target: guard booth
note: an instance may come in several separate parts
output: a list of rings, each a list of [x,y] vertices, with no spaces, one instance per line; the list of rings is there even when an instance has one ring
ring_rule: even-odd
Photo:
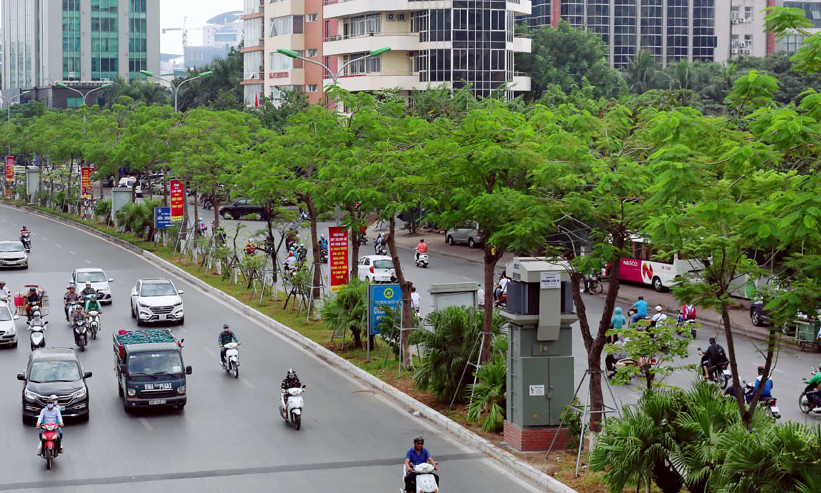
[[[519,451],[546,451],[557,432],[565,406],[569,405],[574,393],[574,360],[572,354],[572,324],[578,320],[573,302],[570,279],[565,267],[542,258],[517,257],[505,266],[510,281],[507,287],[507,308],[500,313],[509,323],[509,346],[507,358],[507,393],[504,432],[505,441]],[[565,440],[560,437],[559,443]]]

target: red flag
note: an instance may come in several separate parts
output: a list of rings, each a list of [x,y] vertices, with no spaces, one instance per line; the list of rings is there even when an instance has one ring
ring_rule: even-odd
[[[258,94],[256,94],[255,97],[255,107],[258,108],[259,104]]]

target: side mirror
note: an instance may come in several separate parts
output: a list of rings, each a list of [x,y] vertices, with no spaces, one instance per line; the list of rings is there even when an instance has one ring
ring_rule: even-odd
[[[114,279],[113,278],[109,278],[108,281],[109,282],[114,282]]]
[[[20,316],[15,314],[13,317],[14,320],[18,320],[20,317]]]
[[[46,325],[50,322],[46,321],[45,320],[44,325]]]
[[[19,373],[18,375],[17,373],[17,379],[21,381],[25,381],[25,375],[23,373]]]
[[[88,372],[84,372],[83,377],[84,378],[91,378],[92,376],[92,372],[90,371],[86,371]]]
[[[185,371],[187,376],[188,375],[192,374],[192,366],[186,366]]]
[[[302,387],[304,389],[306,389],[306,385],[303,384]]]
[[[126,374],[127,372],[127,365],[125,364],[120,364],[119,366],[118,364],[119,372],[122,374]]]
[[[178,294],[181,295],[185,294],[184,293],[184,290],[178,290]]]

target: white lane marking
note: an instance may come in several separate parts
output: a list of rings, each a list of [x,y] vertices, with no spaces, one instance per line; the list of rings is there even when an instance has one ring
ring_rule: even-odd
[[[76,255],[76,253],[72,251],[69,251],[70,254],[75,255]]]
[[[243,378],[240,379],[245,385],[252,389],[256,388],[255,387],[252,383],[243,377]]]
[[[61,247],[63,246],[58,243],[54,244],[59,248],[63,248]]]
[[[38,239],[45,241],[46,241],[49,239],[45,237],[38,237]]]
[[[217,355],[210,347],[206,346],[204,346],[205,351],[210,355],[213,356],[217,356]]]
[[[147,431],[152,431],[153,429],[152,425],[149,422],[146,418],[142,417],[140,417],[139,420],[141,424],[145,427]]]
[[[84,259],[84,262],[88,264],[92,264],[90,263],[92,262],[86,259]]]

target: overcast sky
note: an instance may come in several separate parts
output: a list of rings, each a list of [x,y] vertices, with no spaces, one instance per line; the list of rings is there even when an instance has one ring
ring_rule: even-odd
[[[167,28],[182,27],[184,19],[187,16],[188,42],[189,46],[202,45],[202,31],[193,28],[200,28],[209,19],[224,12],[236,10],[243,10],[244,0],[160,0],[161,20],[160,19],[161,28]],[[172,31],[161,35],[161,53],[169,53],[182,54],[182,35],[180,31]]]

